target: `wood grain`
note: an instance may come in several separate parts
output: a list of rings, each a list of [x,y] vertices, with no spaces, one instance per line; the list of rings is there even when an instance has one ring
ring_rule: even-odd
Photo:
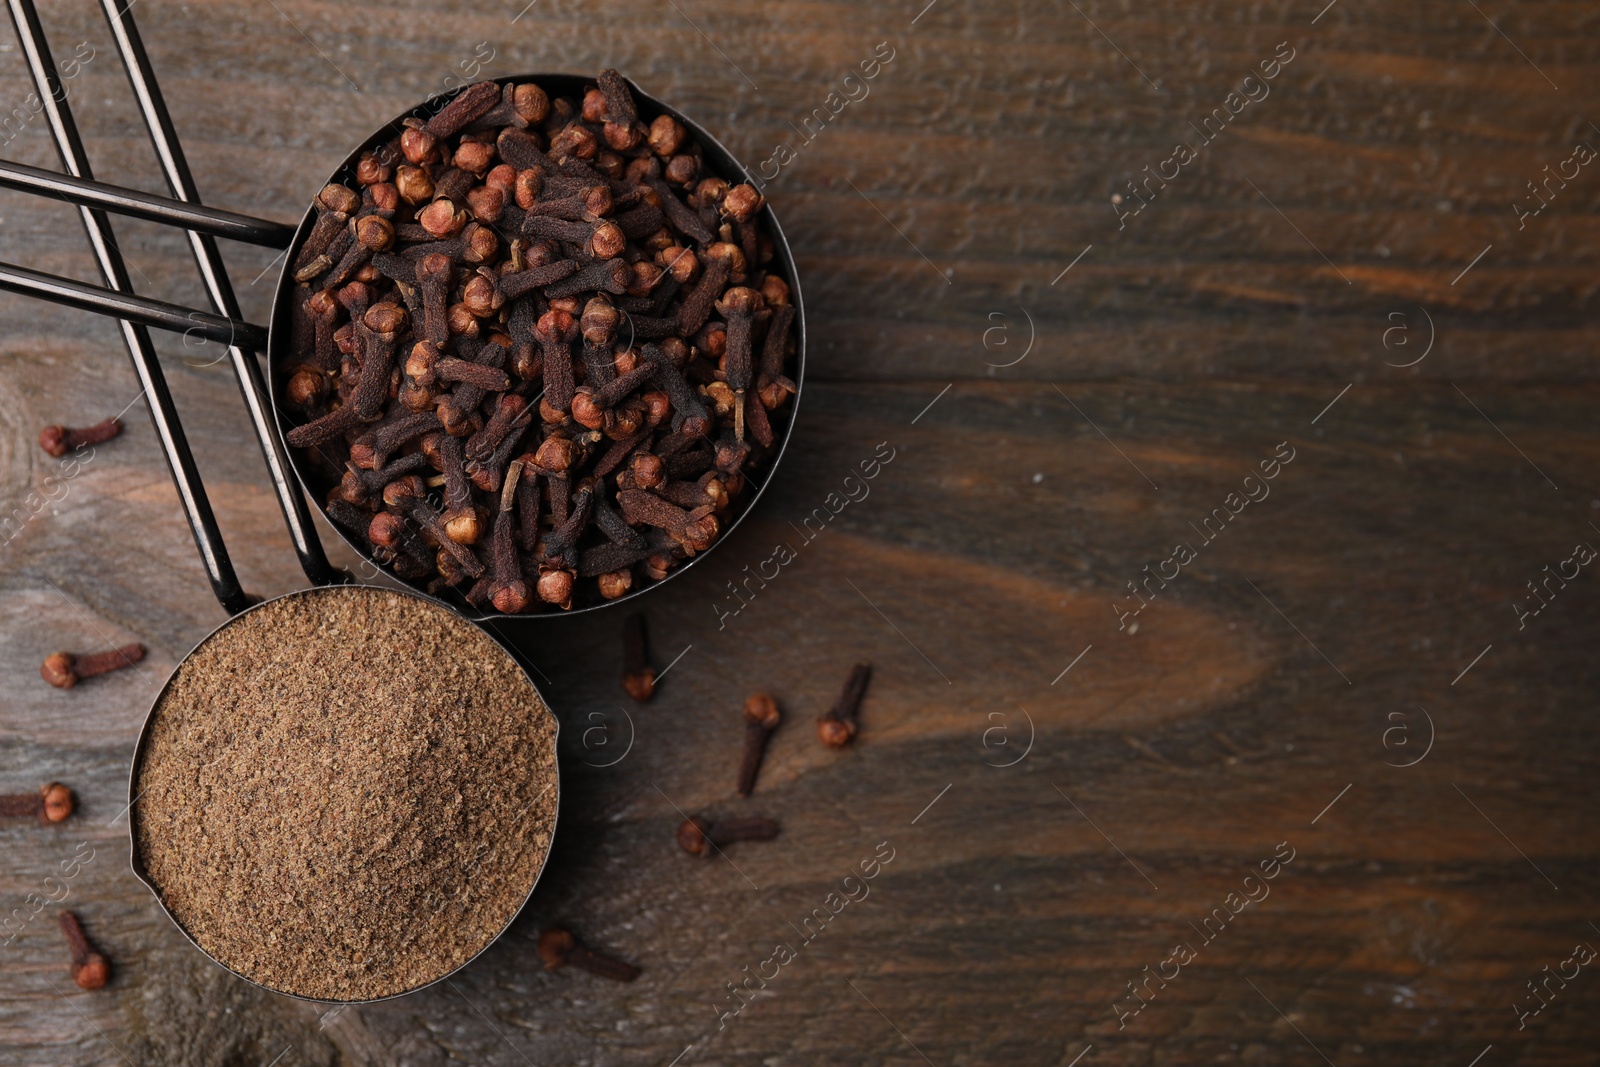
[[[1600,170],[1588,166],[1521,230],[1510,204],[1580,139],[1600,145],[1600,6],[1586,2],[1197,4],[729,3],[222,3],[142,0],[137,15],[203,193],[215,204],[291,221],[352,141],[430,92],[487,40],[491,74],[615,66],[702,121],[752,166],[788,140],[801,148],[767,188],[801,262],[813,349],[797,435],[764,503],[711,559],[644,601],[664,682],[652,705],[633,707],[618,687],[620,617],[505,624],[564,723],[564,814],[548,874],[506,938],[452,981],[395,1002],[329,1014],[236,981],[192,950],[126,868],[126,767],[140,722],[171,668],[224,617],[209,593],[113,325],[11,296],[0,297],[0,510],[24,517],[0,548],[0,790],[67,781],[82,805],[60,828],[6,824],[0,898],[15,917],[63,859],[93,849],[66,898],[117,966],[106,992],[73,989],[50,906],[1,948],[0,1063],[17,1064],[874,1063],[1500,1065],[1592,1063],[1600,990],[1587,968],[1519,1031],[1528,982],[1600,936],[1594,575],[1582,572],[1519,628],[1528,583],[1600,535],[1594,333]],[[237,566],[255,594],[301,586],[227,363],[164,337],[164,362]],[[95,47],[70,97],[102,179],[161,188],[97,4],[69,0],[44,13],[57,54]],[[1286,40],[1296,58],[1123,229],[1111,202]],[[68,208],[0,193],[0,258],[84,278],[93,266]],[[180,234],[118,221],[140,291],[189,303],[203,297]],[[37,509],[56,466],[33,443],[44,422],[88,423],[127,407],[128,430]],[[775,814],[784,835],[696,863],[671,844],[683,812]],[[553,921],[645,969],[630,987],[540,967],[534,942]],[[57,693],[36,676],[45,653],[134,641],[151,647],[141,667]],[[769,689],[786,713],[752,799],[733,798],[743,697]],[[836,754],[817,745],[812,725],[859,660],[876,666],[857,745]],[[882,41],[896,50],[869,92],[803,146],[797,126]],[[1210,942],[1194,929],[1285,841],[1295,859]],[[1295,458],[1209,542],[1195,528],[1284,443]],[[808,943],[797,928],[882,846],[894,859]],[[248,318],[266,318],[272,254],[226,248]],[[1195,557],[1121,630],[1130,590],[1182,543]],[[1135,1016],[1130,990],[1182,943],[1198,952]],[[795,954],[737,1016],[727,984],[759,972],[781,942]],[[10,38],[0,53],[0,118],[31,88]],[[55,165],[46,131],[33,122],[3,144],[6,158]],[[727,599],[781,541],[796,551],[776,577]],[[895,457],[845,505],[846,478],[886,442]]]

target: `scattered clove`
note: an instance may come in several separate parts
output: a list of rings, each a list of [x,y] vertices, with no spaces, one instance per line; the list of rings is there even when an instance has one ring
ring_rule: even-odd
[[[51,685],[63,689],[70,689],[81,679],[132,666],[143,659],[146,651],[143,645],[135,643],[125,647],[104,652],[79,655],[68,652],[57,652],[46,657],[40,667],[41,676]]]
[[[0,795],[0,816],[35,816],[41,824],[57,823],[63,821],[71,815],[75,806],[73,795],[69,788],[58,782],[52,782],[41,786],[37,792],[11,795]]]
[[[747,797],[752,793],[768,741],[780,722],[781,715],[774,699],[766,693],[757,693],[746,699],[743,711],[746,721],[746,732],[736,791],[740,797]]]
[[[624,665],[621,679],[623,687],[637,703],[646,703],[652,698],[655,688],[656,672],[649,662],[645,623],[645,616],[641,613],[630,614],[624,624]]]
[[[849,744],[857,734],[859,708],[870,679],[871,669],[870,664],[856,664],[840,696],[830,711],[819,720],[818,735],[823,744],[831,748],[841,748]]]
[[[690,854],[703,857],[730,844],[742,841],[764,841],[774,839],[780,832],[779,824],[773,819],[760,817],[725,821],[714,824],[702,818],[690,817],[680,825],[676,833],[677,844]]]
[[[123,426],[119,418],[112,417],[86,428],[75,429],[57,425],[45,426],[39,434],[39,446],[50,456],[58,458],[82,446],[98,444],[116,437],[122,432]]]
[[[579,943],[570,931],[559,927],[551,927],[540,935],[537,951],[548,970],[555,971],[569,964],[599,976],[621,982],[633,982],[642,972],[637,966],[593,952]]]
[[[70,973],[75,983],[83,990],[94,990],[103,987],[110,977],[110,965],[108,959],[89,944],[78,917],[71,911],[61,911],[59,915],[59,925],[68,943],[72,964]]]

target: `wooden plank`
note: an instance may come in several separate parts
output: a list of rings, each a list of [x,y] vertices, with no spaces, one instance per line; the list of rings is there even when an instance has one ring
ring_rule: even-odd
[[[1588,169],[1521,231],[1509,205],[1598,117],[1592,4],[1359,6],[1210,4],[851,5],[825,2],[625,4],[450,5],[296,0],[258,7],[144,0],[136,10],[203,192],[215,203],[289,221],[351,142],[430,91],[489,40],[488,74],[615,65],[691,112],[755,166],[882,40],[896,58],[769,186],[801,264],[814,348],[797,436],[767,498],[719,552],[644,602],[664,679],[655,703],[636,708],[617,687],[620,617],[506,625],[563,720],[564,816],[547,877],[505,940],[451,982],[396,1002],[331,1014],[239,983],[191,949],[126,867],[126,770],[135,734],[168,671],[219,622],[114,327],[86,316],[0,296],[0,510],[21,520],[0,547],[0,666],[12,683],[0,717],[0,791],[68,781],[82,806],[61,828],[6,823],[0,900],[15,919],[64,859],[93,850],[65,897],[118,968],[108,991],[76,992],[49,906],[6,944],[0,1063],[892,1063],[1438,1063],[1587,1063],[1597,1036],[1594,990],[1580,976],[1519,1032],[1513,1005],[1596,930],[1595,609],[1586,574],[1518,624],[1530,582],[1599,534],[1593,345],[1596,181]],[[164,361],[233,556],[249,589],[267,596],[302,586],[226,362],[164,338]],[[58,54],[85,40],[97,50],[70,92],[102,177],[161,188],[96,4],[78,0],[45,11]],[[1120,229],[1110,200],[1285,38],[1297,57],[1183,176]],[[93,269],[70,210],[0,193],[3,258],[83,278]],[[119,222],[141,292],[191,302],[202,296],[180,235]],[[682,811],[779,816],[781,839],[696,863],[671,842]],[[38,508],[56,466],[33,442],[43,422],[85,423],[127,408],[128,430]],[[645,968],[631,987],[541,969],[534,942],[552,921]],[[151,648],[140,668],[57,693],[36,677],[43,654],[131,641]],[[732,797],[742,698],[769,689],[786,712],[752,799]],[[876,667],[856,746],[824,751],[812,727],[857,660]],[[1285,841],[1295,859],[1209,941],[1196,927]],[[271,252],[228,248],[247,317],[268,314]],[[894,850],[865,899],[828,912],[829,894],[880,847]],[[9,159],[53,165],[46,131],[33,121],[0,148]],[[30,90],[16,47],[0,51],[0,118]],[[741,1011],[727,987],[761,971],[781,942],[795,954]],[[1294,449],[1258,502],[1228,501],[1281,447]],[[1129,993],[1183,942],[1197,951],[1176,978]],[[1150,579],[1182,543],[1194,554],[1173,579]],[[779,542],[796,558],[770,576]]]

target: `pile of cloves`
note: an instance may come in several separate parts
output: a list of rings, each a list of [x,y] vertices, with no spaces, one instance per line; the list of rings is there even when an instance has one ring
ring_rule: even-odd
[[[708,547],[722,530],[722,516],[782,439],[777,420],[797,387],[786,374],[795,347],[790,285],[773,270],[774,247],[758,220],[764,199],[751,184],[731,184],[705,170],[702,150],[670,115],[643,120],[625,80],[607,69],[579,100],[550,98],[538,84],[473,83],[427,119],[407,118],[398,137],[359,159],[351,185],[331,184],[317,197],[317,219],[290,267],[295,280],[294,357],[281,366],[280,396],[306,419],[286,436],[330,487],[327,515],[397,576],[435,592],[455,587],[474,605],[511,613],[619,597]]]

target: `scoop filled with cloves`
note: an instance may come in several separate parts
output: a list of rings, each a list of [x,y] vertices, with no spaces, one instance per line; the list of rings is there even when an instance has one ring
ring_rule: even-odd
[[[404,115],[353,155],[321,192],[288,258],[274,332],[273,380],[280,420],[303,482],[354,549],[413,587],[485,616],[569,612],[624,600],[684,569],[726,535],[759,495],[787,440],[803,375],[804,326],[792,255],[757,183],[708,133],[606,69],[593,82],[571,77],[516,77],[467,85],[442,105]]]

